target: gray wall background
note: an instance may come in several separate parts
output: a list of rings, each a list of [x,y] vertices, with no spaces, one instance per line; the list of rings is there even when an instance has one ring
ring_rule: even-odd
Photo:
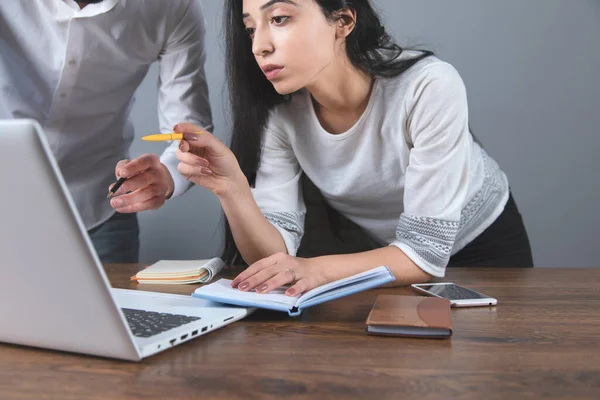
[[[598,206],[600,190],[597,161],[600,145],[600,0],[499,0],[375,0],[389,31],[400,45],[416,45],[435,51],[439,57],[453,64],[462,75],[468,90],[472,128],[489,152],[506,172],[529,233],[536,266],[553,267],[600,267],[597,255],[600,221]],[[170,200],[161,210],[141,214],[141,261],[149,263],[162,259],[191,259],[211,257],[219,254],[222,239],[220,206],[213,194],[201,188],[193,188],[182,197]],[[226,141],[229,134],[228,108],[224,72],[224,55],[221,20],[222,1],[204,0],[207,25],[207,73],[216,135]],[[156,102],[157,68],[153,66],[138,91],[133,117],[137,137],[157,131]],[[147,152],[161,153],[163,147],[136,140],[132,148],[132,157]]]

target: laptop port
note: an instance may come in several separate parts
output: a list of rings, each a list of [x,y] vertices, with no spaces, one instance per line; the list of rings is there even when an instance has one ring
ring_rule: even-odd
[[[175,344],[176,340],[177,339],[172,339],[171,341],[170,339],[170,344],[173,345]]]
[[[195,331],[192,331],[191,335],[194,336],[196,336],[198,334],[198,330],[193,330]]]
[[[233,316],[228,318],[227,318],[222,321],[225,322],[226,322],[234,318]]]
[[[202,328],[201,332],[203,333],[207,331],[208,327],[206,327],[206,326]]]
[[[181,336],[181,340],[184,340],[189,336],[186,334]]]

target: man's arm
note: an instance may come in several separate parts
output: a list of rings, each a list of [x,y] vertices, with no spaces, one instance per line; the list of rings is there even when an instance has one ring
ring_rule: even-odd
[[[205,24],[200,2],[191,0],[183,3],[181,8],[172,11],[167,26],[170,30],[159,58],[159,78],[158,111],[161,132],[167,132],[172,131],[172,127],[179,122],[190,122],[212,132],[213,128],[208,89],[204,67],[206,58],[205,43]],[[179,142],[173,142],[161,155],[160,160],[166,167],[170,173],[174,184],[174,191],[168,197],[182,195],[192,184],[176,171],[179,162],[176,158],[176,152]]]
[[[158,105],[159,124],[162,132],[169,132],[175,124],[185,121],[194,123],[209,131],[213,129],[204,65],[206,57],[204,44],[205,34],[205,26],[199,2],[195,0],[177,2],[165,2],[164,12],[168,14],[167,21],[159,26],[165,26],[166,32],[163,47],[159,55],[159,82]],[[116,167],[116,176],[129,178],[116,193],[116,197],[111,200],[111,206],[121,213],[137,212],[156,209],[162,206],[168,198],[184,193],[192,184],[176,171],[179,162],[176,158],[176,153],[179,142],[173,142],[163,153],[160,158],[153,154],[146,154],[131,161],[123,160]]]

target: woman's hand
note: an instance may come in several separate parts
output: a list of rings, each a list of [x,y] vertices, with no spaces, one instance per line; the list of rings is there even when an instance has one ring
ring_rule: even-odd
[[[184,134],[184,138],[180,143],[176,156],[180,163],[177,169],[185,178],[194,183],[210,190],[218,196],[228,193],[237,187],[248,187],[248,182],[240,168],[236,158],[229,148],[210,133],[190,123],[180,123],[173,128],[174,132]]]
[[[286,290],[285,294],[289,296],[294,296],[299,295],[328,282],[322,273],[322,268],[314,262],[314,259],[309,259],[294,257],[284,253],[277,253],[251,265],[234,279],[231,284],[231,287],[244,291],[248,291],[255,289],[257,293],[265,294],[288,283],[292,285]]]

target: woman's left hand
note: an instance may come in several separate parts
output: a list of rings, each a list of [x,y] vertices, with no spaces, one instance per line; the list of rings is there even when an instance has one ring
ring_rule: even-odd
[[[284,253],[277,253],[273,255],[256,262],[250,266],[236,277],[231,283],[231,287],[236,288],[242,291],[248,291],[255,289],[257,293],[265,294],[275,289],[287,284],[292,285],[286,290],[285,294],[289,296],[295,296],[327,283],[326,279],[323,275],[321,269],[310,259],[294,257]]]

